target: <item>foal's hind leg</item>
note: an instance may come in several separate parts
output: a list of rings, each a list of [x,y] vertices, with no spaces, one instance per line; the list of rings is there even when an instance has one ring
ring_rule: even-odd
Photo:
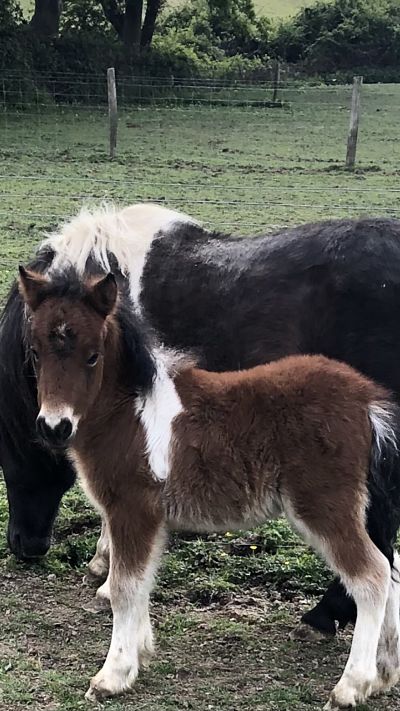
[[[400,680],[400,560],[399,555],[395,552],[388,598],[386,605],[385,616],[378,645],[377,660],[378,675],[377,682],[374,688],[374,692],[387,691]]]
[[[387,559],[371,540],[365,528],[364,519],[364,505],[358,499],[357,492],[347,491],[348,514],[346,518],[346,528],[343,527],[342,510],[332,495],[328,500],[321,497],[315,500],[319,517],[313,516],[313,510],[301,505],[306,493],[302,493],[299,508],[302,512],[301,517],[297,514],[289,498],[284,503],[284,509],[288,517],[301,533],[323,556],[332,569],[339,574],[349,594],[353,596],[357,607],[357,617],[350,654],[342,676],[332,693],[326,709],[351,707],[365,700],[373,691],[377,683],[377,655],[378,643],[384,618],[390,580],[390,565]]]
[[[377,687],[377,649],[385,614],[390,582],[390,566],[386,558],[375,546],[366,534],[362,535],[349,531],[347,540],[330,540],[333,555],[331,560],[342,577],[349,593],[353,595],[357,608],[357,617],[350,654],[343,675],[333,691],[326,708],[347,708],[363,702]],[[351,556],[357,556],[356,566],[361,563],[357,572],[353,572],[347,562],[350,552],[344,548],[351,540]]]

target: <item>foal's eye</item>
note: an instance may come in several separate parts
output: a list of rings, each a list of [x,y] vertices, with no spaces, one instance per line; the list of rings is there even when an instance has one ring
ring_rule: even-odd
[[[31,348],[30,351],[32,359],[34,363],[37,363],[39,358],[38,353],[34,348]]]
[[[93,367],[97,364],[99,356],[99,355],[100,354],[96,353],[89,357],[89,358],[87,361],[87,365],[91,367]]]

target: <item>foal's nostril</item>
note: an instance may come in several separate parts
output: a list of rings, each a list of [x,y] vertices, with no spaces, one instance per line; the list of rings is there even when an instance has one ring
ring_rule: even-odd
[[[47,439],[47,430],[51,428],[46,425],[45,418],[41,416],[39,416],[36,421],[36,428],[38,433],[43,439]]]
[[[38,416],[36,423],[37,431],[41,438],[46,441],[49,445],[57,447],[65,445],[71,436],[73,431],[73,426],[71,421],[67,418],[63,418],[54,426],[50,426],[44,416]]]
[[[60,439],[60,440],[65,441],[69,439],[72,433],[72,424],[70,420],[66,418],[63,418],[60,423],[56,428],[57,434]]]

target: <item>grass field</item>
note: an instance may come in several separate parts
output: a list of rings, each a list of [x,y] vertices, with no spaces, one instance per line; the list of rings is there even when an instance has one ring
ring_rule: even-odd
[[[118,155],[112,163],[107,157],[107,117],[104,109],[31,106],[9,107],[0,114],[0,293],[3,298],[21,260],[28,259],[44,232],[64,217],[75,213],[84,200],[114,199],[124,204],[142,199],[156,200],[188,212],[221,229],[250,234],[274,226],[330,217],[369,214],[399,215],[400,207],[398,182],[400,151],[398,132],[400,86],[364,86],[357,171],[343,169],[351,90],[347,87],[287,90],[283,109],[272,109],[206,105],[126,107],[120,111]],[[142,677],[132,698],[104,704],[113,711],[168,711],[184,709],[234,711],[293,709],[300,711],[319,709],[343,664],[348,645],[346,634],[334,643],[289,643],[288,631],[327,578],[323,567],[281,522],[261,529],[252,536],[235,534],[219,538],[172,540],[154,600],[160,651],[150,671]],[[106,614],[93,615],[83,609],[93,592],[81,579],[98,531],[95,515],[76,490],[65,499],[57,526],[55,546],[44,564],[30,569],[7,556],[1,532],[0,604],[3,619],[0,634],[0,711],[70,711],[86,707],[81,695],[107,649],[111,621]],[[398,691],[367,707],[395,711],[400,703]],[[4,530],[7,517],[4,493],[0,501],[0,522]]]
[[[284,18],[292,16],[300,9],[304,7],[311,7],[318,0],[253,0],[255,8],[259,15],[264,15],[273,18]],[[170,0],[169,4],[174,5],[178,5],[182,4],[183,0]],[[25,3],[29,3],[32,0],[24,0]]]
[[[254,5],[258,13],[269,17],[278,18],[284,18],[292,15],[301,8],[305,6],[311,6],[317,0],[254,0]],[[20,0],[20,4],[23,10],[25,17],[29,18],[33,12],[34,4],[34,0]],[[171,4],[179,4],[182,0],[171,0]]]
[[[304,7],[311,7],[317,0],[254,0],[254,5],[259,14],[262,15],[273,18],[285,18],[293,15],[300,9]]]

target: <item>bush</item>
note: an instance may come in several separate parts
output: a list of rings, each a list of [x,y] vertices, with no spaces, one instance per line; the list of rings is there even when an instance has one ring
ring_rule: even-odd
[[[14,0],[6,0],[8,22],[0,28],[0,66],[9,100],[35,97],[38,91],[43,91],[57,100],[85,101],[85,77],[99,77],[99,94],[103,94],[105,85],[104,77],[107,67],[114,65],[121,76],[144,75],[186,77],[250,77],[265,72],[267,36],[271,26],[266,20],[257,22],[251,0],[192,0],[187,4],[162,16],[152,47],[135,60],[128,59],[113,29],[104,19],[99,3],[88,0],[65,0],[60,37],[52,39],[39,39],[15,11]],[[71,85],[68,74],[81,76]],[[64,80],[58,77],[59,72],[67,76]],[[18,88],[13,87],[18,74]],[[240,54],[239,49],[242,45],[245,51]]]
[[[300,11],[296,17],[280,25],[273,42],[274,52],[288,62],[303,62],[308,71],[322,73],[339,71],[357,67],[381,68],[399,66],[400,62],[400,3],[396,0],[335,0],[330,3],[319,2],[314,6]]]
[[[397,81],[400,62],[400,3],[396,0],[337,0],[321,2],[299,12],[294,18],[276,25],[266,18],[257,18],[252,0],[189,0],[161,14],[152,47],[135,60],[128,58],[113,28],[105,19],[99,0],[65,0],[60,37],[52,39],[39,39],[24,20],[17,0],[0,0],[0,70],[10,97],[36,95],[38,90],[63,100],[84,100],[84,78],[99,76],[99,93],[104,92],[104,76],[108,66],[115,66],[120,75],[143,75],[187,77],[250,78],[269,78],[269,56],[277,56],[298,66],[301,71],[328,80],[349,81],[354,73],[362,73],[367,81]],[[56,75],[61,72],[65,74],[80,74],[83,79],[80,85],[60,80]],[[13,88],[13,74],[20,77],[17,89]]]
[[[165,38],[177,32],[183,36],[201,57],[207,55],[212,59],[238,55],[249,58],[260,57],[265,61],[270,35],[272,31],[272,23],[266,18],[257,19],[252,0],[191,0],[185,4],[171,11],[162,17],[158,29],[160,36]]]
[[[20,6],[16,0],[3,0],[0,4],[0,28],[4,31],[8,31],[23,23],[23,16],[22,11]]]
[[[70,35],[74,33],[82,34],[87,36],[88,34],[95,35],[110,36],[115,39],[116,34],[112,26],[106,19],[101,5],[98,0],[63,0],[63,12],[61,18],[61,35],[65,34]]]

